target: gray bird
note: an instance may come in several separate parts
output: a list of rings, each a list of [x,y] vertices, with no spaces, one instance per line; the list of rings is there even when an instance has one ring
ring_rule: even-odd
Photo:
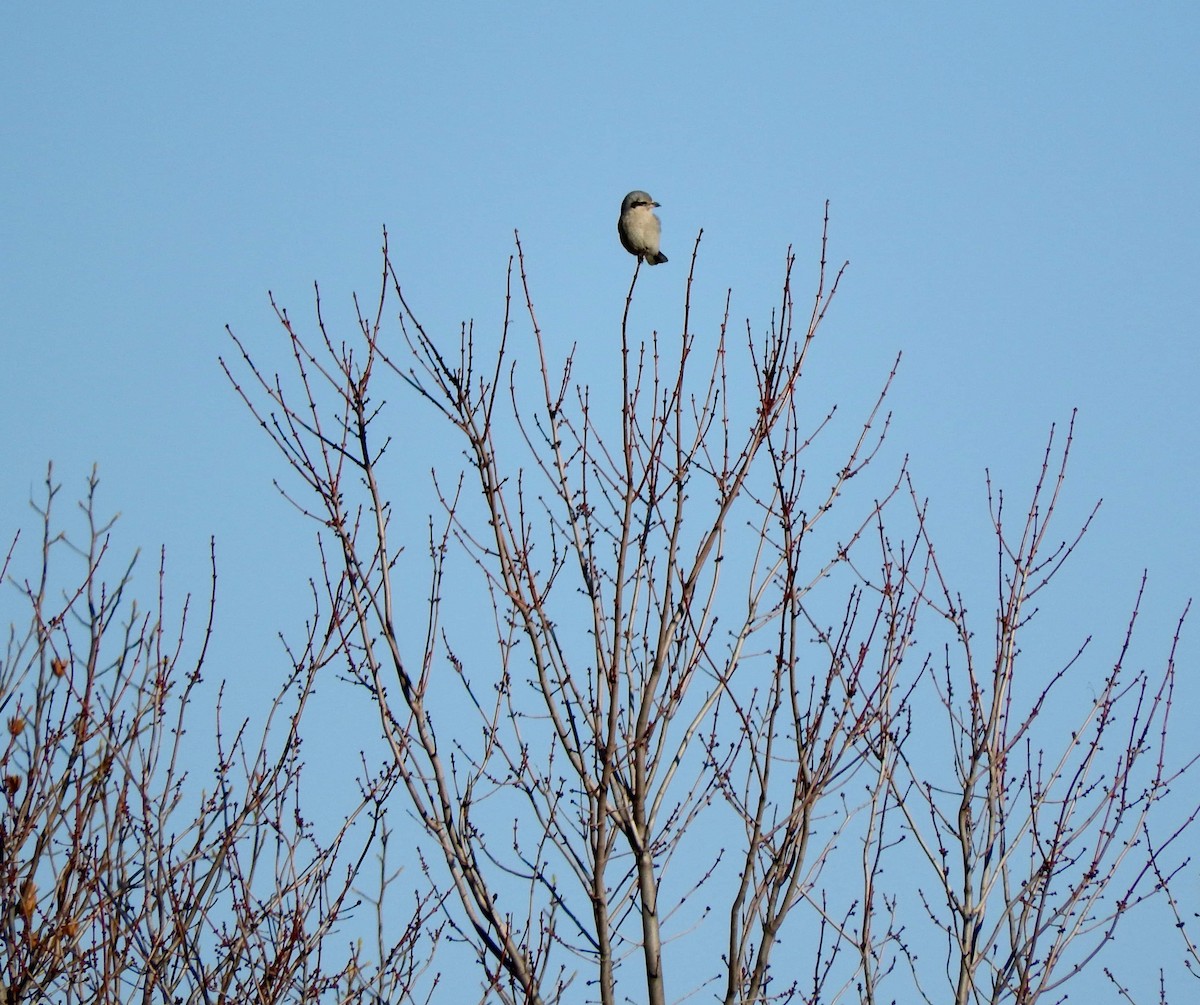
[[[660,250],[661,222],[652,209],[660,205],[647,192],[635,190],[626,195],[622,203],[618,226],[618,232],[621,243],[626,250],[651,266],[668,262],[667,258]]]

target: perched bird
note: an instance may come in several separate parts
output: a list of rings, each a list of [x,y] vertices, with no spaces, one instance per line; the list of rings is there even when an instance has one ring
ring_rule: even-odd
[[[652,209],[660,205],[647,192],[635,190],[626,195],[622,202],[618,225],[618,233],[622,244],[626,250],[651,266],[667,262],[667,258],[660,250],[661,222]]]

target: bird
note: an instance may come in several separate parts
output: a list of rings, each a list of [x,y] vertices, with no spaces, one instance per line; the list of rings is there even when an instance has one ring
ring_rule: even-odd
[[[626,250],[651,266],[668,262],[668,257],[660,251],[661,222],[652,210],[660,205],[646,191],[635,190],[628,193],[623,199],[617,227],[620,240]]]

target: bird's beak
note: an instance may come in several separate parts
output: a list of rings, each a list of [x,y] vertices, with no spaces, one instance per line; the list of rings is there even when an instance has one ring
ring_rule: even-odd
[[[654,201],[656,202],[652,202],[652,206],[656,207],[660,207],[661,203]]]

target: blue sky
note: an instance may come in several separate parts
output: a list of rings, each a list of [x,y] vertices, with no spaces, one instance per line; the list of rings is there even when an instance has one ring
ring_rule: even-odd
[[[278,658],[273,636],[304,616],[305,579],[313,573],[311,530],[289,512],[269,484],[282,469],[230,390],[215,361],[230,352],[225,324],[254,346],[275,336],[266,293],[308,318],[315,279],[331,313],[350,324],[350,293],[376,290],[381,226],[387,224],[397,268],[425,325],[453,334],[465,318],[495,328],[514,229],[519,229],[543,327],[565,345],[578,340],[580,372],[604,375],[632,265],[613,233],[620,197],[636,186],[660,200],[668,264],[639,281],[645,327],[677,332],[690,248],[703,227],[696,296],[698,328],[714,333],[727,287],[734,321],[766,326],[789,244],[796,247],[801,291],[815,268],[824,200],[831,200],[831,258],[852,262],[812,371],[814,390],[854,412],[871,399],[900,350],[889,464],[908,454],[952,567],[992,569],[983,469],[1022,500],[1031,486],[1049,425],[1080,411],[1062,533],[1104,497],[1097,523],[1054,599],[1067,647],[1091,632],[1115,640],[1144,567],[1150,571],[1143,632],[1145,662],[1162,657],[1175,619],[1196,588],[1200,333],[1200,8],[1190,4],[766,5],[736,16],[724,5],[440,5],[412,13],[404,7],[263,3],[251,5],[10,5],[0,28],[0,310],[4,365],[0,369],[0,528],[31,527],[27,504],[51,459],[70,496],[97,463],[104,502],[122,512],[122,545],[167,549],[174,587],[202,592],[209,537],[215,535],[222,582],[214,662]],[[1191,626],[1181,653],[1194,666],[1197,631]],[[427,419],[406,401],[403,421]]]

